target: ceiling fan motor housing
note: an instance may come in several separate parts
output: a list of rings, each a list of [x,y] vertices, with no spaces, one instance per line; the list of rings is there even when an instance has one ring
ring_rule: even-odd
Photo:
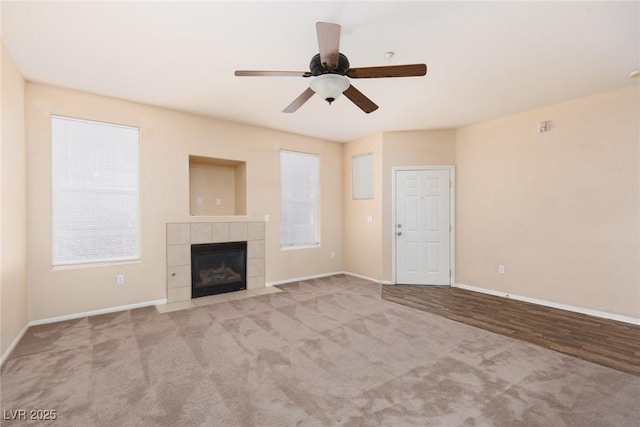
[[[338,52],[338,64],[336,68],[332,70],[330,70],[324,67],[321,61],[320,54],[316,54],[311,60],[310,65],[310,70],[313,76],[317,76],[330,73],[333,74],[345,75],[350,66],[348,59],[344,54]]]

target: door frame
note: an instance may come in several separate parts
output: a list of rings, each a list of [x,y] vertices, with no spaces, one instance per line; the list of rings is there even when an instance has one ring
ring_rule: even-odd
[[[397,284],[396,271],[396,202],[396,175],[398,171],[417,171],[440,170],[448,170],[451,184],[449,191],[450,200],[449,207],[449,219],[451,227],[451,231],[449,235],[450,241],[450,265],[451,273],[449,286],[453,286],[455,283],[455,233],[456,229],[455,224],[455,165],[435,165],[433,166],[396,166],[392,167],[392,187],[391,192],[392,202],[391,223],[390,228],[392,247],[391,253],[392,259],[392,270],[391,268],[392,277],[391,284]]]

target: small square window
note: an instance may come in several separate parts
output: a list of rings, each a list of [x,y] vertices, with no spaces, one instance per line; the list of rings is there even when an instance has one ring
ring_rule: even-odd
[[[352,157],[352,200],[372,199],[374,198],[373,191],[373,153],[367,153]]]

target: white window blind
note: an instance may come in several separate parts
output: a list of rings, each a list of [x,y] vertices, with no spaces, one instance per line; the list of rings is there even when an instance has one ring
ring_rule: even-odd
[[[319,244],[319,155],[287,151],[282,150],[280,154],[281,202],[281,247],[291,247],[315,245]]]
[[[352,157],[352,199],[356,200],[363,199],[373,199],[373,153],[368,153],[355,156]]]
[[[52,251],[53,266],[130,260],[139,258],[139,150],[139,130],[135,128],[56,116],[52,116]]]

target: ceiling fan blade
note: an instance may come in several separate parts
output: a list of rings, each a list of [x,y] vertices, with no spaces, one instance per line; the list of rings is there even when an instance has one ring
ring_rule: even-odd
[[[316,26],[319,50],[322,65],[327,69],[330,70],[337,68],[339,59],[339,49],[341,26],[337,24],[322,22],[317,22]]]
[[[372,67],[354,68],[347,70],[346,75],[351,78],[377,78],[400,77],[423,76],[427,74],[427,68],[426,64],[409,64],[407,65],[383,66]]]
[[[352,85],[351,85],[342,93],[367,114],[372,112],[378,109],[378,106],[361,92]]]
[[[282,111],[285,113],[292,113],[296,111],[309,99],[313,96],[315,92],[310,88],[308,88],[299,96],[288,106]]]
[[[272,71],[250,70],[238,70],[233,74],[236,76],[276,76],[293,77],[308,77],[312,76],[312,73],[308,71]]]

